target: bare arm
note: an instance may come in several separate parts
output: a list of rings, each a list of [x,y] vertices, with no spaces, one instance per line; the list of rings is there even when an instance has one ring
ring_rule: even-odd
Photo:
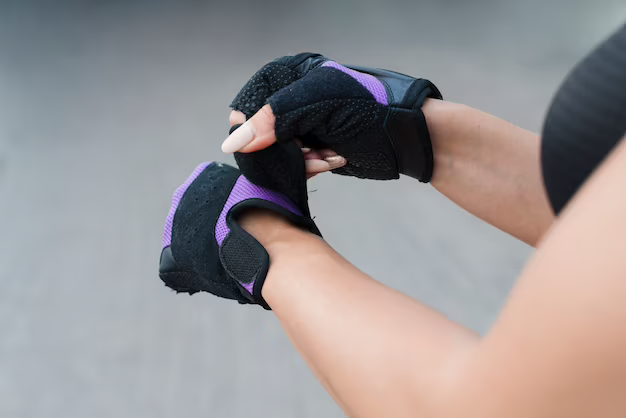
[[[243,225],[267,247],[272,263],[263,293],[297,347],[328,389],[350,415],[362,417],[442,417],[459,416],[487,418],[621,417],[626,415],[626,332],[626,308],[626,263],[623,252],[626,247],[626,194],[626,141],[582,190],[545,240],[515,288],[511,299],[491,333],[481,341],[474,334],[415,301],[374,281],[344,260],[321,240],[294,229],[280,219],[252,213]]]
[[[555,219],[546,197],[541,175],[539,152],[540,141],[537,135],[483,112],[466,106],[440,100],[428,99],[423,108],[431,136],[435,159],[433,186],[450,199],[469,212],[534,247]],[[268,104],[250,120],[254,122],[256,134],[255,140],[242,149],[247,152],[264,148],[275,142],[274,129],[275,119]],[[334,160],[336,154],[328,150],[305,153],[308,173],[312,175],[345,165],[345,160]],[[245,130],[238,130],[236,135],[229,137],[230,148],[236,149],[252,140]],[[231,125],[245,122],[245,116],[239,112],[232,112],[230,118]]]
[[[295,229],[274,215],[254,213],[243,219],[242,225],[264,245],[271,257],[270,271],[263,288],[263,295],[279,319],[293,342],[327,389],[350,416],[363,417],[435,417],[434,413],[447,401],[447,394],[454,385],[456,365],[479,341],[475,334],[416,301],[371,279],[340,256],[318,237]]]
[[[469,212],[534,247],[553,222],[554,216],[547,199],[542,181],[540,163],[540,140],[537,135],[483,112],[466,106],[444,101],[430,99],[424,104],[423,111],[428,123],[435,157],[435,167],[432,185],[443,194]]]
[[[626,222],[626,140],[622,140],[606,161],[570,203],[533,258],[513,292],[510,300],[490,334],[484,339],[465,375],[467,380],[461,384],[459,407],[472,409],[477,417],[533,417],[605,418],[626,417]]]

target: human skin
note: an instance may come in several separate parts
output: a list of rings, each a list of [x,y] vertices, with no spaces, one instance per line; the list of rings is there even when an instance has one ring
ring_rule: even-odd
[[[422,109],[427,120],[435,158],[434,171],[431,183],[437,190],[469,212],[532,246],[536,245],[555,219],[550,207],[542,181],[540,162],[540,139],[537,135],[498,118],[467,106],[435,99],[428,99]],[[275,119],[268,104],[247,122],[255,127],[242,132],[254,131],[254,136],[244,138],[242,152],[253,152],[275,143],[274,127]],[[341,161],[326,161],[322,158],[337,155],[330,150],[312,151],[306,150],[305,155],[309,176],[344,165]],[[232,112],[230,117],[231,125],[245,122],[245,116],[239,112]]]
[[[610,418],[626,416],[626,333],[621,331],[626,328],[626,258],[622,255],[626,245],[626,141],[622,141],[544,235],[535,254],[527,265],[494,327],[482,338],[414,300],[375,281],[345,260],[320,238],[296,228],[275,214],[261,211],[249,212],[240,219],[241,225],[260,241],[270,254],[271,264],[262,292],[294,344],[331,394],[351,417],[387,417],[552,418]]]

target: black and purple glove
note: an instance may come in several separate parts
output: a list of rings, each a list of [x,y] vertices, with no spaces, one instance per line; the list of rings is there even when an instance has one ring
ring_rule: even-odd
[[[261,208],[279,213],[296,225],[315,234],[321,235],[310,215],[307,196],[304,163],[299,146],[293,144],[277,144],[254,155],[242,155],[237,158],[240,165],[249,175],[245,176],[236,168],[220,163],[203,163],[194,170],[191,175],[174,193],[171,208],[166,219],[159,271],[160,277],[167,286],[178,292],[195,293],[204,290],[220,297],[236,300],[243,304],[257,304],[269,309],[260,292],[269,269],[270,259],[262,245],[239,225],[238,217],[247,210]]]
[[[347,165],[332,171],[339,174],[382,180],[398,178],[401,173],[416,178],[423,182],[430,182],[433,170],[433,151],[428,128],[421,108],[428,97],[441,99],[441,94],[429,80],[415,78],[388,70],[362,67],[346,67],[319,54],[304,53],[294,56],[282,57],[262,67],[247,83],[232,102],[231,109],[243,112],[249,119],[267,103],[275,116],[275,134],[278,142],[285,142],[297,138],[306,146],[315,149],[331,149],[347,159]]]

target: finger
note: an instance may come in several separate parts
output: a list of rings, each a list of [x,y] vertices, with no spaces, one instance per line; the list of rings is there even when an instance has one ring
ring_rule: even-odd
[[[230,126],[232,126],[245,123],[246,119],[246,116],[240,111],[234,110],[230,112],[229,118]]]
[[[327,149],[322,149],[324,150],[319,150],[317,151],[318,153],[322,158],[323,159],[329,157],[336,156],[338,155],[335,151]]]
[[[344,166],[347,164],[347,160],[342,156],[338,155],[334,155],[326,157],[324,159],[329,165],[331,170],[333,170]]]
[[[307,174],[315,174],[332,170],[339,168],[343,166],[347,163],[346,159],[340,156],[332,156],[325,159],[311,159],[305,160],[305,166]]]
[[[329,163],[323,160],[314,159],[312,160],[305,160],[306,173],[311,174],[315,174],[328,171],[331,169]]]
[[[254,115],[236,130],[226,139],[222,145],[222,151],[226,153],[241,152],[254,152],[268,147],[276,141],[274,130],[275,122],[275,117],[269,105],[265,105]]]
[[[309,148],[305,147],[301,149],[305,159],[316,159],[325,160],[326,158],[338,156],[338,155],[335,151],[327,149],[319,150],[312,150]]]
[[[318,160],[323,160],[324,158],[314,151],[308,151],[310,152],[305,152],[303,155],[305,160],[317,159]]]

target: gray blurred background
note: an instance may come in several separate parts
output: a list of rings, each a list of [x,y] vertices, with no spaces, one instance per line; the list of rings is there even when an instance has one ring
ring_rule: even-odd
[[[162,229],[172,191],[201,160],[229,160],[218,149],[228,130],[228,104],[245,81],[263,64],[281,55],[316,50],[341,62],[385,67],[434,80],[447,99],[470,104],[538,132],[550,98],[569,68],[626,17],[624,0],[503,1],[499,0],[356,1],[346,0],[227,2],[177,1],[0,1],[0,418],[343,417],[287,340],[274,316],[256,307],[244,307],[203,294],[191,298],[168,291],[156,276]],[[324,175],[312,180],[311,206],[321,231],[338,251],[375,278],[445,312],[450,317],[484,334],[493,322],[531,249],[473,218],[428,187],[411,180],[381,183]]]

